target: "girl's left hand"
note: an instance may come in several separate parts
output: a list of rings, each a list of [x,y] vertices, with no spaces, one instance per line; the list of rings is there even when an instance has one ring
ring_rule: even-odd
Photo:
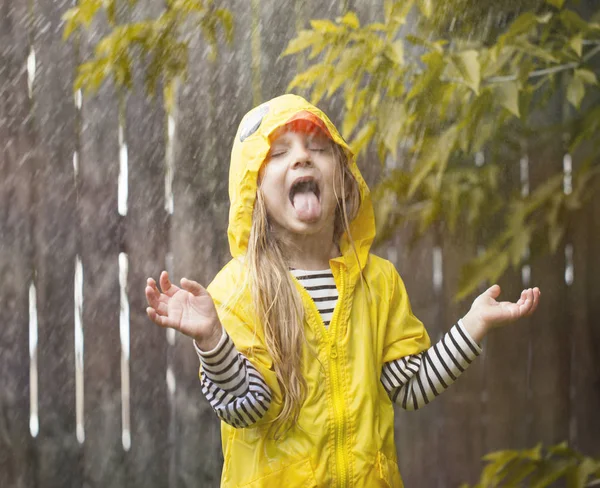
[[[512,322],[522,317],[531,315],[537,308],[541,294],[540,290],[536,287],[523,290],[519,299],[516,303],[505,301],[499,302],[495,300],[500,294],[501,290],[499,285],[495,284],[489,288],[482,294],[475,299],[471,308],[467,314],[463,319],[465,326],[483,335],[489,330],[502,324]]]

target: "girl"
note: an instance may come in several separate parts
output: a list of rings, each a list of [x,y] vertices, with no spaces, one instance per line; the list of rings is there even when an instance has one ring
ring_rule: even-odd
[[[160,326],[171,327],[192,338],[201,362],[200,377],[203,392],[222,422],[223,469],[221,487],[272,487],[284,482],[287,487],[402,487],[394,441],[393,401],[406,409],[418,409],[446,389],[481,352],[479,344],[489,329],[534,312],[540,296],[539,288],[524,290],[516,303],[495,301],[501,290],[496,284],[476,299],[468,313],[433,347],[422,323],[413,315],[404,284],[392,263],[369,253],[375,230],[371,198],[348,145],[324,113],[296,95],[283,95],[253,109],[242,119],[232,150],[229,189],[231,203],[228,232],[232,260],[220,271],[208,288],[182,277],[180,288],[172,284],[164,270],[160,277],[161,292],[151,277],[146,288],[148,317]]]

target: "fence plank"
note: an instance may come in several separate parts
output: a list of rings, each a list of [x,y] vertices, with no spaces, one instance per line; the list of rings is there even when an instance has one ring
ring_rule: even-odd
[[[238,0],[231,7],[236,22],[234,45],[228,48],[220,38],[219,55],[215,62],[207,60],[205,43],[196,37],[191,45],[189,79],[180,92],[177,119],[174,192],[175,202],[171,244],[174,258],[173,275],[179,279],[184,276],[198,281],[206,286],[230,257],[226,234],[228,219],[228,178],[229,158],[235,132],[243,114],[252,107],[250,32],[250,3]],[[173,364],[177,385],[175,400],[177,413],[177,442],[176,446],[177,486],[194,487],[201,480],[205,487],[219,486],[223,459],[220,440],[220,422],[201,392],[198,376],[199,362],[188,337],[178,336],[173,355]],[[200,121],[197,116],[198,112],[206,114]]]
[[[158,278],[160,271],[165,267],[169,228],[168,214],[165,209],[165,144],[166,118],[160,94],[154,99],[147,98],[142,81],[142,70],[146,66],[136,70],[133,90],[127,99],[125,130],[125,138],[128,148],[129,181],[128,186],[128,207],[125,234],[129,265],[127,292],[130,306],[130,362],[131,448],[126,457],[127,487],[168,486],[169,450],[168,442],[170,411],[166,379],[167,365],[167,343],[164,330],[150,322],[145,312],[147,303],[144,292],[148,276]],[[135,6],[131,12],[131,21],[140,21],[146,18],[156,18],[164,6],[161,0],[151,0]]]
[[[37,442],[39,461],[39,484],[44,487],[82,486],[82,477],[80,460],[81,450],[75,435],[75,365],[74,342],[74,266],[77,237],[75,223],[76,211],[76,196],[73,181],[73,154],[75,150],[75,108],[73,103],[72,88],[75,58],[72,47],[62,41],[62,15],[72,4],[67,1],[38,0],[35,6],[34,42],[38,67],[34,84],[35,124],[39,140],[35,181],[35,263],[38,304],[39,343],[38,349],[40,433]]]
[[[567,289],[564,278],[565,268],[564,244],[560,247],[555,255],[548,255],[535,259],[539,248],[547,245],[547,237],[543,235],[540,242],[532,242],[532,280],[531,287],[538,286],[543,295],[531,325],[532,343],[531,382],[531,408],[533,413],[529,443],[534,444],[541,441],[545,444],[562,442],[568,438],[570,356],[569,345],[569,325],[567,319]],[[559,139],[558,143],[545,141],[541,141],[530,149],[530,179],[532,192],[558,171],[562,172],[562,147]]]
[[[400,471],[406,486],[437,486],[440,475],[437,447],[439,413],[440,403],[436,401],[417,411],[406,411],[396,406],[395,431]],[[396,264],[398,271],[404,282],[410,299],[413,312],[424,324],[433,342],[441,333],[438,318],[440,307],[439,299],[434,294],[432,278],[433,274],[433,250],[434,244],[432,234],[426,235],[411,252],[408,245],[412,224],[400,230],[394,239],[396,258],[392,254],[387,257]]]
[[[485,453],[502,449],[515,449],[531,447],[528,432],[532,417],[530,406],[529,372],[532,322],[536,318],[522,318],[515,324],[511,324],[492,331],[486,340],[485,348],[485,383],[483,435]],[[506,201],[521,197],[520,161],[503,161],[502,180],[500,191]],[[515,270],[511,268],[498,282],[501,288],[500,301],[517,301],[524,286],[521,277],[521,269]],[[494,228],[494,236],[500,232],[501,228]]]
[[[28,95],[26,63],[29,49],[28,33],[30,28],[25,4],[2,0],[0,4],[0,75],[0,265],[3,284],[0,288],[0,301],[3,305],[3,324],[0,345],[0,366],[2,387],[0,393],[0,486],[21,488],[34,485],[34,477],[32,453],[33,444],[29,428],[29,394],[28,297],[29,285],[32,281],[31,210],[31,199],[32,155],[34,142],[30,120],[31,105]]]
[[[570,433],[570,444],[576,449],[589,456],[600,457],[600,418],[597,414],[600,410],[600,328],[598,327],[600,310],[600,289],[597,284],[600,274],[600,258],[598,254],[598,242],[600,242],[600,178],[596,177],[591,188],[591,197],[581,211],[576,212],[569,224],[568,237],[573,246],[573,282],[568,291],[570,335],[571,366]],[[579,168],[581,161],[575,161],[574,170]]]
[[[85,478],[92,486],[115,487],[126,486],[122,443],[120,365],[121,350],[119,330],[120,300],[118,256],[120,249],[122,227],[117,208],[119,161],[117,96],[113,86],[105,83],[96,94],[84,99],[81,114],[80,156],[79,173],[80,196],[78,201],[79,221],[81,232],[81,256],[84,280],[83,295],[83,324],[85,345],[84,366],[84,417],[85,435],[83,467]],[[104,30],[100,22],[94,22],[91,29],[82,34],[82,56],[84,60],[88,58]]]
[[[483,362],[480,356],[469,367],[455,383],[435,401],[440,401],[440,434],[438,440],[439,462],[443,469],[442,486],[458,486],[464,482],[477,480],[479,476],[481,457],[483,453],[481,434],[482,408],[481,401],[481,392],[483,388]],[[463,264],[476,255],[475,246],[465,229],[458,228],[456,234],[452,236],[447,229],[440,230],[440,242],[443,258],[443,294],[439,298],[442,302],[443,311],[440,315],[442,322],[439,327],[445,333],[468,312],[473,301],[479,293],[475,292],[459,302],[453,302],[458,289],[458,275]]]
[[[296,61],[294,56],[279,57],[291,39],[296,36],[296,26],[297,20],[294,14],[295,0],[287,0],[283,2],[279,0],[260,0],[261,64],[262,94],[265,101],[277,96],[283,95],[286,91],[287,86],[295,74]]]
[[[130,173],[129,186],[129,206],[127,218],[126,245],[129,258],[128,289],[131,316],[130,325],[131,354],[130,358],[132,447],[127,459],[128,467],[128,486],[167,486],[167,439],[169,412],[166,385],[166,345],[165,332],[149,323],[145,310],[147,306],[144,290],[147,277],[158,277],[164,266],[166,252],[167,226],[164,204],[164,113],[157,103],[146,98],[140,92],[130,97],[127,109],[127,137]]]

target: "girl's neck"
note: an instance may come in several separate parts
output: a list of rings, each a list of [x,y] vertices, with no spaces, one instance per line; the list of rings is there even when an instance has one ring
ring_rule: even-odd
[[[329,260],[341,255],[339,248],[336,243],[332,243],[329,247],[320,242],[313,239],[302,239],[298,242],[294,243],[295,245],[287,252],[289,266],[293,268],[307,270],[322,270],[330,268]]]

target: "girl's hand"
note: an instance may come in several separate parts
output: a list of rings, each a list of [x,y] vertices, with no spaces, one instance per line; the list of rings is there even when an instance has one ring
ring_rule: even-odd
[[[209,350],[216,346],[222,334],[222,329],[213,300],[205,288],[198,283],[185,278],[181,279],[181,289],[170,282],[167,271],[163,271],[160,276],[160,285],[163,293],[160,293],[153,278],[148,278],[145,293],[149,306],[146,311],[150,319],[161,327],[170,327],[196,340],[200,349]]]
[[[523,290],[519,299],[516,303],[505,301],[497,303],[496,299],[500,294],[501,290],[499,285],[495,284],[478,297],[475,300],[469,311],[462,319],[465,327],[478,343],[488,331],[495,327],[512,322],[522,317],[531,315],[537,308],[541,294],[540,290],[536,287]]]

